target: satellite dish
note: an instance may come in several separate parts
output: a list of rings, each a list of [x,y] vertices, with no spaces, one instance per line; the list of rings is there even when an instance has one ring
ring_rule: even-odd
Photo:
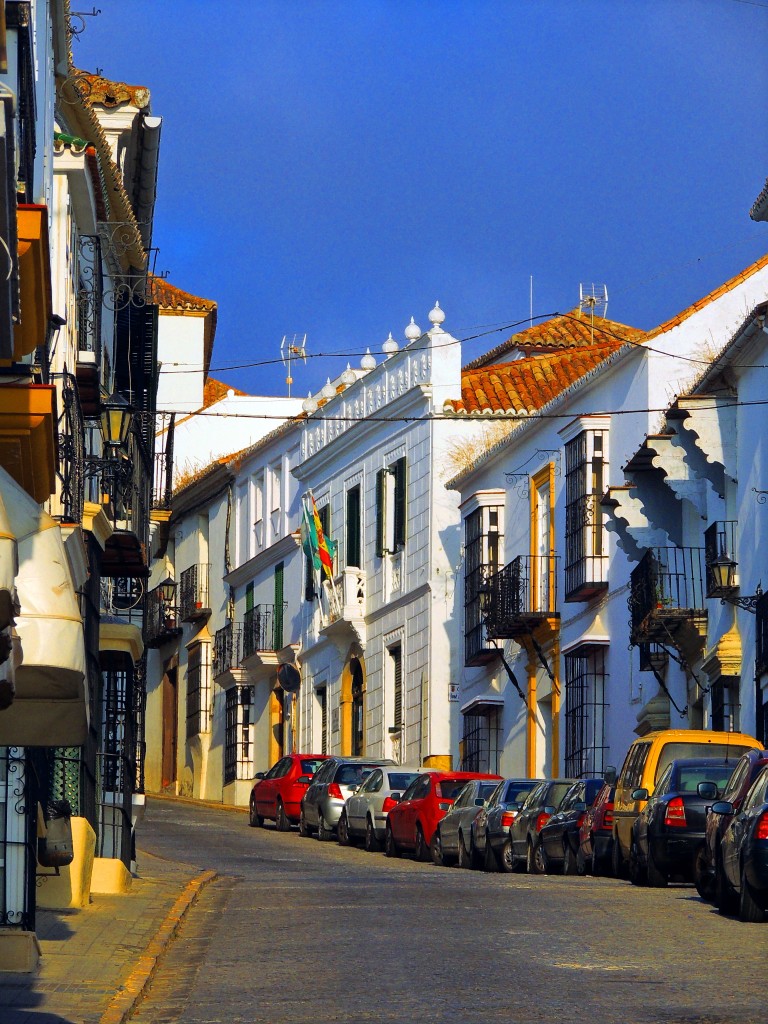
[[[279,666],[277,674],[278,681],[285,692],[292,693],[296,692],[300,689],[301,679],[300,673],[294,665],[290,664],[284,664]]]

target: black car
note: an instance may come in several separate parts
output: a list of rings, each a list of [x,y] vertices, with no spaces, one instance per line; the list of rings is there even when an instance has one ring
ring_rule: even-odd
[[[576,781],[566,793],[555,814],[546,823],[540,831],[540,841],[544,866],[547,873],[562,872],[567,875],[577,874],[577,855],[579,844],[579,830],[587,810],[591,806],[604,783],[603,778],[589,778]]]
[[[499,783],[485,806],[480,812],[474,822],[474,844],[485,871],[496,871],[500,868],[505,871],[513,871],[510,831],[515,818],[521,809],[525,800],[532,789],[541,780],[509,778]]]
[[[720,795],[727,785],[734,768],[734,760],[718,758],[691,758],[672,761],[662,774],[651,796],[644,788],[633,791],[632,799],[648,801],[632,826],[629,865],[630,879],[634,885],[666,886],[672,876],[687,882],[694,882],[696,858],[704,841],[707,809],[712,798],[702,794],[708,791],[707,783],[714,783]]]
[[[721,914],[738,913],[742,921],[763,922],[768,904],[768,768],[764,768],[758,776],[746,796],[739,811],[734,816],[722,837],[716,869],[716,900]],[[712,804],[712,812],[723,815],[734,814],[733,803],[722,801]]]
[[[539,838],[540,831],[557,809],[565,795],[576,780],[572,779],[543,780],[532,789],[515,819],[510,830],[512,865],[512,870],[525,869],[532,874],[543,874],[545,870]]]

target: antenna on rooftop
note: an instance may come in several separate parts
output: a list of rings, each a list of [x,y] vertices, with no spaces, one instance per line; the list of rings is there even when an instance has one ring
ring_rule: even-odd
[[[586,285],[582,283],[580,287],[580,296],[579,305],[580,311],[585,311],[589,313],[591,319],[592,335],[591,341],[594,341],[594,320],[596,314],[605,320],[607,313],[608,297],[607,286],[603,284],[593,284]]]
[[[290,340],[286,334],[282,340],[280,348],[281,352],[281,359],[283,363],[287,368],[286,382],[288,391],[288,397],[291,397],[291,387],[293,383],[292,368],[292,362],[300,358],[306,365],[306,345],[307,337],[305,333],[303,336],[295,335]]]

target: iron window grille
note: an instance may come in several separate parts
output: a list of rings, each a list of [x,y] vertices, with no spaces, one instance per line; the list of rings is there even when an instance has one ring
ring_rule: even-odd
[[[101,358],[101,347],[103,288],[101,238],[97,235],[83,234],[78,237],[78,284],[77,299],[78,351],[94,353],[96,369],[100,370]]]
[[[252,728],[253,692],[250,686],[236,686],[226,690],[225,719],[224,782],[228,784],[240,780],[252,780],[254,772]]]
[[[323,686],[316,689],[316,693],[320,711],[320,753],[324,754],[328,754],[328,718],[327,687]]]
[[[151,508],[155,510],[170,510],[173,487],[173,469],[175,418],[175,413],[164,413],[157,416],[157,430],[155,440]]]
[[[183,571],[180,576],[179,593],[179,601],[180,615],[183,621],[192,621],[210,614],[209,583],[210,564],[200,564],[191,566]]]
[[[393,728],[398,732],[402,731],[403,723],[403,696],[402,673],[402,647],[400,643],[389,649],[392,670],[394,706],[393,711]]]
[[[740,678],[730,676],[717,679],[710,687],[711,713],[711,720],[712,728],[717,731],[740,731],[740,706],[738,699]]]
[[[82,523],[85,493],[85,470],[86,464],[85,427],[76,378],[65,370],[61,375],[61,412],[58,422],[58,455],[57,473],[60,484],[60,499],[61,513],[59,518],[68,523]]]
[[[476,509],[465,520],[464,622],[465,664],[470,665],[483,664],[497,656],[496,648],[487,644],[484,618],[481,610],[480,589],[498,571],[504,539],[500,530],[503,506],[488,506]]]
[[[32,790],[32,783],[24,748],[16,747],[0,747],[0,926],[35,931],[35,878],[36,856],[35,844],[36,828],[36,795]]]
[[[568,777],[576,778],[601,775],[605,769],[607,753],[606,736],[606,649],[602,646],[593,645],[565,655],[565,772]]]
[[[502,720],[500,707],[489,707],[463,716],[463,736],[461,742],[461,765],[460,770],[495,774],[499,772]]]
[[[210,642],[199,642],[189,649],[187,672],[187,691],[186,730],[187,740],[210,730],[210,686]]]
[[[656,547],[648,549],[630,575],[630,596],[631,626],[630,643],[634,645],[644,642],[669,642],[670,632],[686,620],[706,618],[705,599],[704,549],[696,547]]]
[[[217,678],[225,672],[238,667],[245,655],[243,643],[244,629],[241,623],[229,623],[217,630],[214,637],[212,671],[213,677]]]
[[[283,620],[286,604],[284,603],[276,610],[280,613],[276,615],[275,606],[266,604],[257,605],[245,612],[243,624],[243,657],[247,658],[260,651],[273,651],[280,650],[283,646]]]
[[[558,615],[557,608],[557,556],[549,554],[539,555],[518,556],[490,578],[489,610],[485,623],[489,636],[496,638],[514,638],[528,633],[546,617]]]
[[[588,600],[607,587],[608,562],[604,529],[599,503],[604,490],[607,431],[584,431],[565,445],[566,479],[565,574],[565,601]]]
[[[107,652],[102,657],[103,692],[101,739],[97,762],[97,777],[100,781],[98,800],[97,856],[119,858],[128,867],[131,859],[131,807],[136,778],[136,740],[134,679],[135,669],[130,656]]]

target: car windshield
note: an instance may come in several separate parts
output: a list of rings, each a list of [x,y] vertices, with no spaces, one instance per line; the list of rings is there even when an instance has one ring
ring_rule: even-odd
[[[301,759],[301,770],[302,774],[312,775],[316,772],[319,765],[323,763],[322,759]]]
[[[732,772],[732,765],[725,766],[692,766],[680,767],[677,782],[677,792],[696,794],[698,783],[705,781],[710,781],[716,784],[719,793],[723,792]]]
[[[389,786],[391,790],[398,790],[403,791],[417,778],[419,773],[404,773],[388,773]]]
[[[488,800],[496,788],[497,784],[496,782],[491,782],[489,783],[484,783],[480,784],[477,796],[484,800]]]
[[[552,786],[546,796],[546,806],[558,807],[571,787],[572,783],[557,783]]]
[[[536,783],[533,779],[526,782],[509,784],[504,795],[503,800],[505,804],[520,803],[524,801]]]
[[[740,756],[751,748],[742,745],[721,743],[693,743],[684,741],[665,744],[661,751],[655,774],[655,783],[659,780],[662,773],[673,760],[707,757],[729,759],[731,766],[729,770],[733,771]]]
[[[437,796],[446,799],[454,800],[458,793],[467,785],[468,779],[442,779],[437,784]]]
[[[375,766],[369,765],[361,765],[354,764],[341,766],[336,776],[336,782],[342,785],[350,786],[360,784],[373,771]]]

